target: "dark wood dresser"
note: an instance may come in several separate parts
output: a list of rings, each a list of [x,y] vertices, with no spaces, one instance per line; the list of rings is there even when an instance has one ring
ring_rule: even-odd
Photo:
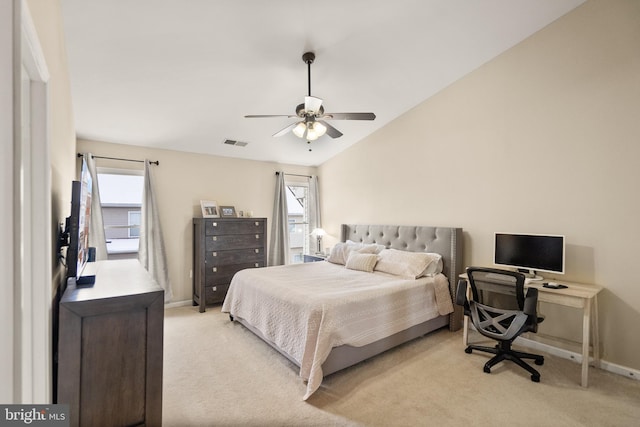
[[[193,237],[194,241],[193,256],[193,305],[199,305],[199,311],[204,313],[206,305],[223,301],[232,278],[235,273],[243,269],[250,268],[265,267],[267,259],[266,236],[267,218],[193,218]]]
[[[100,426],[133,425],[162,426],[163,336],[164,306],[164,291],[137,260],[97,261],[92,267],[96,274],[95,284],[90,287],[68,286],[60,301],[59,316],[57,403],[69,404],[70,426]]]

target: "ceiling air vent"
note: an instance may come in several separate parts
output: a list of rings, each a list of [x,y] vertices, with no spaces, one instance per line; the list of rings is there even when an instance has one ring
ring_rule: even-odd
[[[242,147],[244,147],[249,144],[247,142],[239,141],[234,140],[226,139],[223,143],[227,145],[232,145]]]

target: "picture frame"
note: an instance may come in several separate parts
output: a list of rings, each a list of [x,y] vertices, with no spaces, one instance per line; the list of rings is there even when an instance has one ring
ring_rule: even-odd
[[[236,211],[234,206],[220,206],[219,208],[220,216],[223,218],[233,218],[237,217]]]
[[[220,211],[217,205],[216,201],[201,200],[201,204],[202,216],[204,218],[220,218]]]

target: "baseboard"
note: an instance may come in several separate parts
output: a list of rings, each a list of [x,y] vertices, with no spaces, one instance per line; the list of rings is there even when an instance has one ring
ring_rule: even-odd
[[[574,361],[577,363],[582,363],[582,354],[546,344],[519,336],[514,343],[528,347],[532,349],[542,351],[556,356]],[[640,371],[606,361],[601,359],[600,362],[600,369],[640,381]],[[594,358],[590,358],[591,362]]]
[[[182,301],[172,302],[164,305],[164,308],[167,309],[185,306],[192,305],[192,300],[186,300]]]

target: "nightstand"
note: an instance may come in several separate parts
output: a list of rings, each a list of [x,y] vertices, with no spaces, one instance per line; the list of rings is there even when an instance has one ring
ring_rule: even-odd
[[[311,255],[309,254],[304,254],[303,257],[303,261],[304,263],[313,262],[323,261],[325,260],[327,256],[326,255],[318,254]]]

